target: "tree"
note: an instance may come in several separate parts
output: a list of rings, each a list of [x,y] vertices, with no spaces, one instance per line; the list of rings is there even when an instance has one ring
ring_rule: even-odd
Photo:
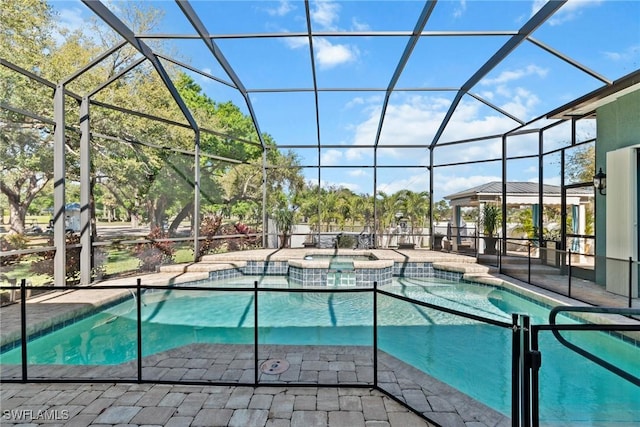
[[[24,68],[31,70],[42,70],[47,58],[47,53],[51,52],[54,42],[52,35],[54,28],[54,11],[46,2],[39,0],[4,0],[2,10],[2,20],[0,20],[0,57],[8,58]]]
[[[0,22],[0,57],[9,58],[18,65],[51,81],[56,82],[84,66],[98,53],[112,47],[121,37],[96,25],[92,30],[92,37],[87,37],[81,30],[71,33],[57,26],[54,13],[46,1],[32,0],[8,0],[3,5],[3,18]],[[2,174],[2,185],[0,189],[6,196],[10,206],[12,230],[20,233],[24,228],[24,214],[34,199],[46,186],[52,176],[52,142],[53,126],[48,122],[3,110],[0,119],[0,127],[2,131],[0,167]],[[0,70],[0,94],[4,103],[30,112],[37,116],[52,118],[52,90],[2,66]],[[137,53],[133,47],[127,46],[119,51],[103,64],[97,65],[67,86],[77,93],[85,93],[107,79],[135,59]],[[67,176],[68,180],[77,180],[79,171],[77,159],[79,140],[77,132],[68,130],[65,143]],[[94,130],[106,133],[118,127],[127,129],[128,120],[112,121],[108,119],[113,115],[97,109],[92,115]],[[105,101],[131,96],[130,88],[123,89],[131,80],[123,79],[98,94]],[[79,113],[76,103],[67,103],[67,126],[77,126]],[[136,9],[136,5],[128,5],[123,12],[127,15],[135,16],[138,21],[153,22],[142,13],[127,13],[131,9]],[[61,34],[64,39],[57,44],[52,35],[55,31]],[[107,154],[104,158],[118,162],[123,158]],[[93,159],[98,166],[102,166],[99,155]],[[105,46],[96,45],[95,39],[103,40]],[[162,91],[149,90],[153,95]],[[145,71],[135,70],[144,76]],[[152,97],[141,97],[142,101]]]
[[[389,195],[384,192],[379,191],[377,195],[377,201],[376,205],[377,215],[376,234],[380,239],[383,235],[385,230],[393,224],[395,218],[396,208],[396,198],[395,194]]]
[[[4,160],[0,161],[2,176],[0,182],[0,191],[6,196],[9,207],[10,219],[10,231],[16,233],[24,233],[27,210],[34,199],[52,178],[53,162],[53,153],[51,139],[48,135],[43,141],[37,130],[33,128],[29,129],[29,125],[4,121],[6,116],[3,111],[3,120],[0,124],[0,157]]]
[[[433,204],[433,219],[438,222],[448,220],[451,218],[451,208],[446,200],[443,199]]]
[[[415,232],[416,226],[423,228],[426,224],[429,206],[429,196],[428,192],[414,192],[410,190],[402,190],[395,194],[396,200],[396,206],[399,212],[402,212],[404,216],[410,221],[411,225],[410,233],[415,243]]]
[[[6,198],[10,215],[10,232],[17,233],[24,233],[26,213],[30,204],[52,177],[53,154],[52,147],[52,130],[50,126],[24,115],[3,109],[0,113],[0,190]],[[53,12],[46,3],[30,0],[14,1],[3,3],[3,16],[0,22],[0,57],[13,59],[18,65],[30,70],[44,69],[48,58],[46,52],[50,52],[54,44],[51,35],[53,28]],[[2,102],[15,107],[32,111],[40,115],[50,115],[50,109],[43,100],[51,96],[51,91],[4,67],[0,67],[0,95]]]
[[[595,171],[595,145],[590,144],[569,151],[569,152],[565,160],[565,171],[567,178],[567,182],[574,183],[592,182]]]

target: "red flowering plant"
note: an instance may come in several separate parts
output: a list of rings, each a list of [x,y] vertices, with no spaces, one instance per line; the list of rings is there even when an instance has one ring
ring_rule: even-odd
[[[139,268],[143,271],[155,271],[156,267],[166,264],[170,264],[174,262],[174,258],[175,250],[173,242],[164,240],[169,238],[168,232],[167,234],[159,227],[154,227],[146,238],[148,242],[137,244],[133,251],[140,261]]]

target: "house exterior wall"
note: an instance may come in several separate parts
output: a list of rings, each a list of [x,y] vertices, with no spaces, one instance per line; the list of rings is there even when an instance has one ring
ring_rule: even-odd
[[[608,286],[612,292],[627,294],[620,290],[622,286],[621,282],[628,281],[628,273],[621,274],[622,269],[628,272],[628,267],[619,261],[607,261],[605,257],[611,257],[638,260],[637,238],[631,238],[638,235],[637,225],[638,215],[637,211],[638,189],[637,174],[632,170],[636,167],[637,157],[635,151],[640,145],[640,89],[621,97],[615,101],[597,109],[596,169],[602,167],[608,178],[606,197],[596,192],[596,221],[595,225],[596,243],[596,283]],[[627,172],[622,173],[618,170],[606,170],[621,164]],[[608,253],[607,248],[611,249],[615,247],[619,249],[614,253]],[[623,241],[617,241],[621,233],[627,237]],[[623,202],[623,198],[633,198],[634,204],[630,200]],[[605,213],[615,213],[615,219]],[[607,222],[610,230],[609,237],[607,231]],[[638,293],[636,284],[634,292]]]

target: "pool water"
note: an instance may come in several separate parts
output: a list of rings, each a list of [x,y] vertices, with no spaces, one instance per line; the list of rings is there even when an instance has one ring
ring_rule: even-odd
[[[378,343],[380,349],[508,415],[511,402],[511,330],[430,309],[379,294],[377,301]],[[254,293],[238,291],[164,290],[145,293],[142,299],[143,356],[194,343],[221,343],[254,344]],[[260,344],[305,345],[373,345],[373,296],[369,293],[305,293],[260,291],[258,295],[259,339]],[[541,417],[548,419],[627,422],[640,421],[640,390],[557,343],[550,333],[543,333],[539,339],[543,358],[541,372]],[[28,344],[29,364],[119,364],[136,359],[136,300],[130,299]],[[487,286],[450,282],[438,279],[397,279],[383,290],[441,306],[509,323],[513,312],[530,314],[534,323],[547,323],[548,310],[544,307],[506,291]],[[601,333],[574,333],[570,338],[600,355],[607,354],[608,361],[640,377],[640,348]],[[20,348],[1,354],[1,364],[20,364]],[[286,278],[255,278],[263,285],[286,286]],[[230,279],[225,283],[236,286],[238,279]],[[254,283],[245,277],[244,283]],[[605,405],[601,396],[607,396]]]

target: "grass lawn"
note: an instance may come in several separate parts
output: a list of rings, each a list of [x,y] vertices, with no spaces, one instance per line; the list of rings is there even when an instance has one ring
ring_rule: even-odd
[[[47,284],[52,284],[52,276],[45,274],[36,274],[30,271],[31,263],[36,260],[32,257],[23,260],[16,264],[2,267],[1,274],[2,279],[0,283],[4,285],[8,285],[10,280],[16,280],[16,285],[19,285],[22,278],[27,279],[28,284],[35,286],[39,286]]]
[[[119,249],[117,250],[112,250],[109,252],[107,260],[104,265],[106,275],[111,275],[137,271],[140,264],[139,258],[126,249]],[[184,263],[193,261],[193,252],[190,247],[186,248],[177,249],[174,255],[175,263]]]
[[[32,286],[39,286],[47,284],[52,284],[52,275],[44,274],[37,274],[31,271],[31,264],[40,258],[36,256],[28,256],[16,264],[8,266],[3,266],[0,271],[0,281],[4,286],[8,286],[10,281],[15,280],[18,285],[21,279],[25,278]],[[134,255],[128,247],[123,249],[114,249],[108,250],[106,259],[103,263],[106,275],[111,276],[115,276],[130,273],[134,273],[139,271],[140,261],[138,257]],[[182,263],[193,262],[193,251],[190,246],[176,248],[174,255],[174,263]]]
[[[102,264],[105,268],[105,273],[108,275],[120,274],[125,272],[138,271],[139,259],[131,254],[129,250],[112,250],[108,252],[106,263]]]

